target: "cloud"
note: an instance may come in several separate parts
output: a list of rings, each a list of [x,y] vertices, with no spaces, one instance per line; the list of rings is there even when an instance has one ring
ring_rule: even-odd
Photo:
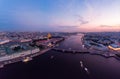
[[[112,27],[114,26],[106,25],[101,25],[98,27]]]
[[[109,25],[101,25],[98,27],[120,27],[120,25],[111,26]]]
[[[84,14],[85,18],[90,22],[88,23],[94,23],[95,22],[97,18],[101,16],[101,14],[100,9],[98,12],[98,8],[96,9],[97,6],[94,4],[93,5],[94,1],[90,0],[92,1],[88,0],[84,0],[84,4],[86,8]]]
[[[59,26],[53,28],[57,30],[56,31],[69,32],[74,32],[79,30],[78,27],[80,26],[76,26],[72,25],[74,26],[70,25],[63,25]]]
[[[95,11],[94,10],[94,9],[90,3],[89,0],[85,0],[85,5],[87,9],[87,14],[89,18],[90,16],[90,19],[93,15]]]
[[[68,28],[66,29],[73,28],[77,28],[79,26],[59,26],[57,27],[64,28]]]
[[[75,15],[78,17],[78,22],[79,20],[80,25],[87,24],[90,22],[86,20],[81,16],[79,15]]]

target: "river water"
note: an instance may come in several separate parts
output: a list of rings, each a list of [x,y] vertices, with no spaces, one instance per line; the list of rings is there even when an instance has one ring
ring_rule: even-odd
[[[66,53],[58,52],[50,50],[50,51],[47,52],[41,55],[34,58],[33,59],[33,60],[26,63],[20,62],[15,63],[7,65],[4,68],[0,69],[0,79],[120,79],[120,61],[114,58],[105,58],[101,56],[97,55],[83,54],[78,54]],[[80,50],[82,49],[81,36],[82,35],[73,35],[75,36],[71,36],[61,43],[58,47],[59,48],[69,49],[70,48],[74,50]],[[86,72],[80,65],[80,61],[82,61],[84,66],[85,67],[87,68],[89,73]]]

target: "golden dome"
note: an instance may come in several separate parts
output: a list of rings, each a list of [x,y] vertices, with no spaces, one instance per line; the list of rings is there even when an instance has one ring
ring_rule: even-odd
[[[48,33],[47,37],[49,40],[52,36],[50,33]]]

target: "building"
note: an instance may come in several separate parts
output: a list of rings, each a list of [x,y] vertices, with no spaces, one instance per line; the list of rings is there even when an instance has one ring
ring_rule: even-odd
[[[10,42],[10,40],[8,39],[6,40],[0,40],[0,45]]]

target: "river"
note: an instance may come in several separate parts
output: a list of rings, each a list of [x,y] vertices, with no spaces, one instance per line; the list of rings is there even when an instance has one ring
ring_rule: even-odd
[[[116,59],[111,57],[112,58],[106,58],[98,55],[82,54],[76,54],[66,53],[58,52],[50,50],[50,51],[47,52],[39,56],[33,58],[33,60],[26,63],[20,62],[15,63],[7,65],[3,68],[0,69],[0,79],[120,79],[120,61]],[[80,50],[82,49],[81,36],[82,35],[73,35],[68,38],[59,45],[58,48],[63,48],[68,49],[70,48],[74,50]],[[85,72],[83,68],[80,65],[80,61],[82,61],[85,67],[88,69],[89,73]]]

